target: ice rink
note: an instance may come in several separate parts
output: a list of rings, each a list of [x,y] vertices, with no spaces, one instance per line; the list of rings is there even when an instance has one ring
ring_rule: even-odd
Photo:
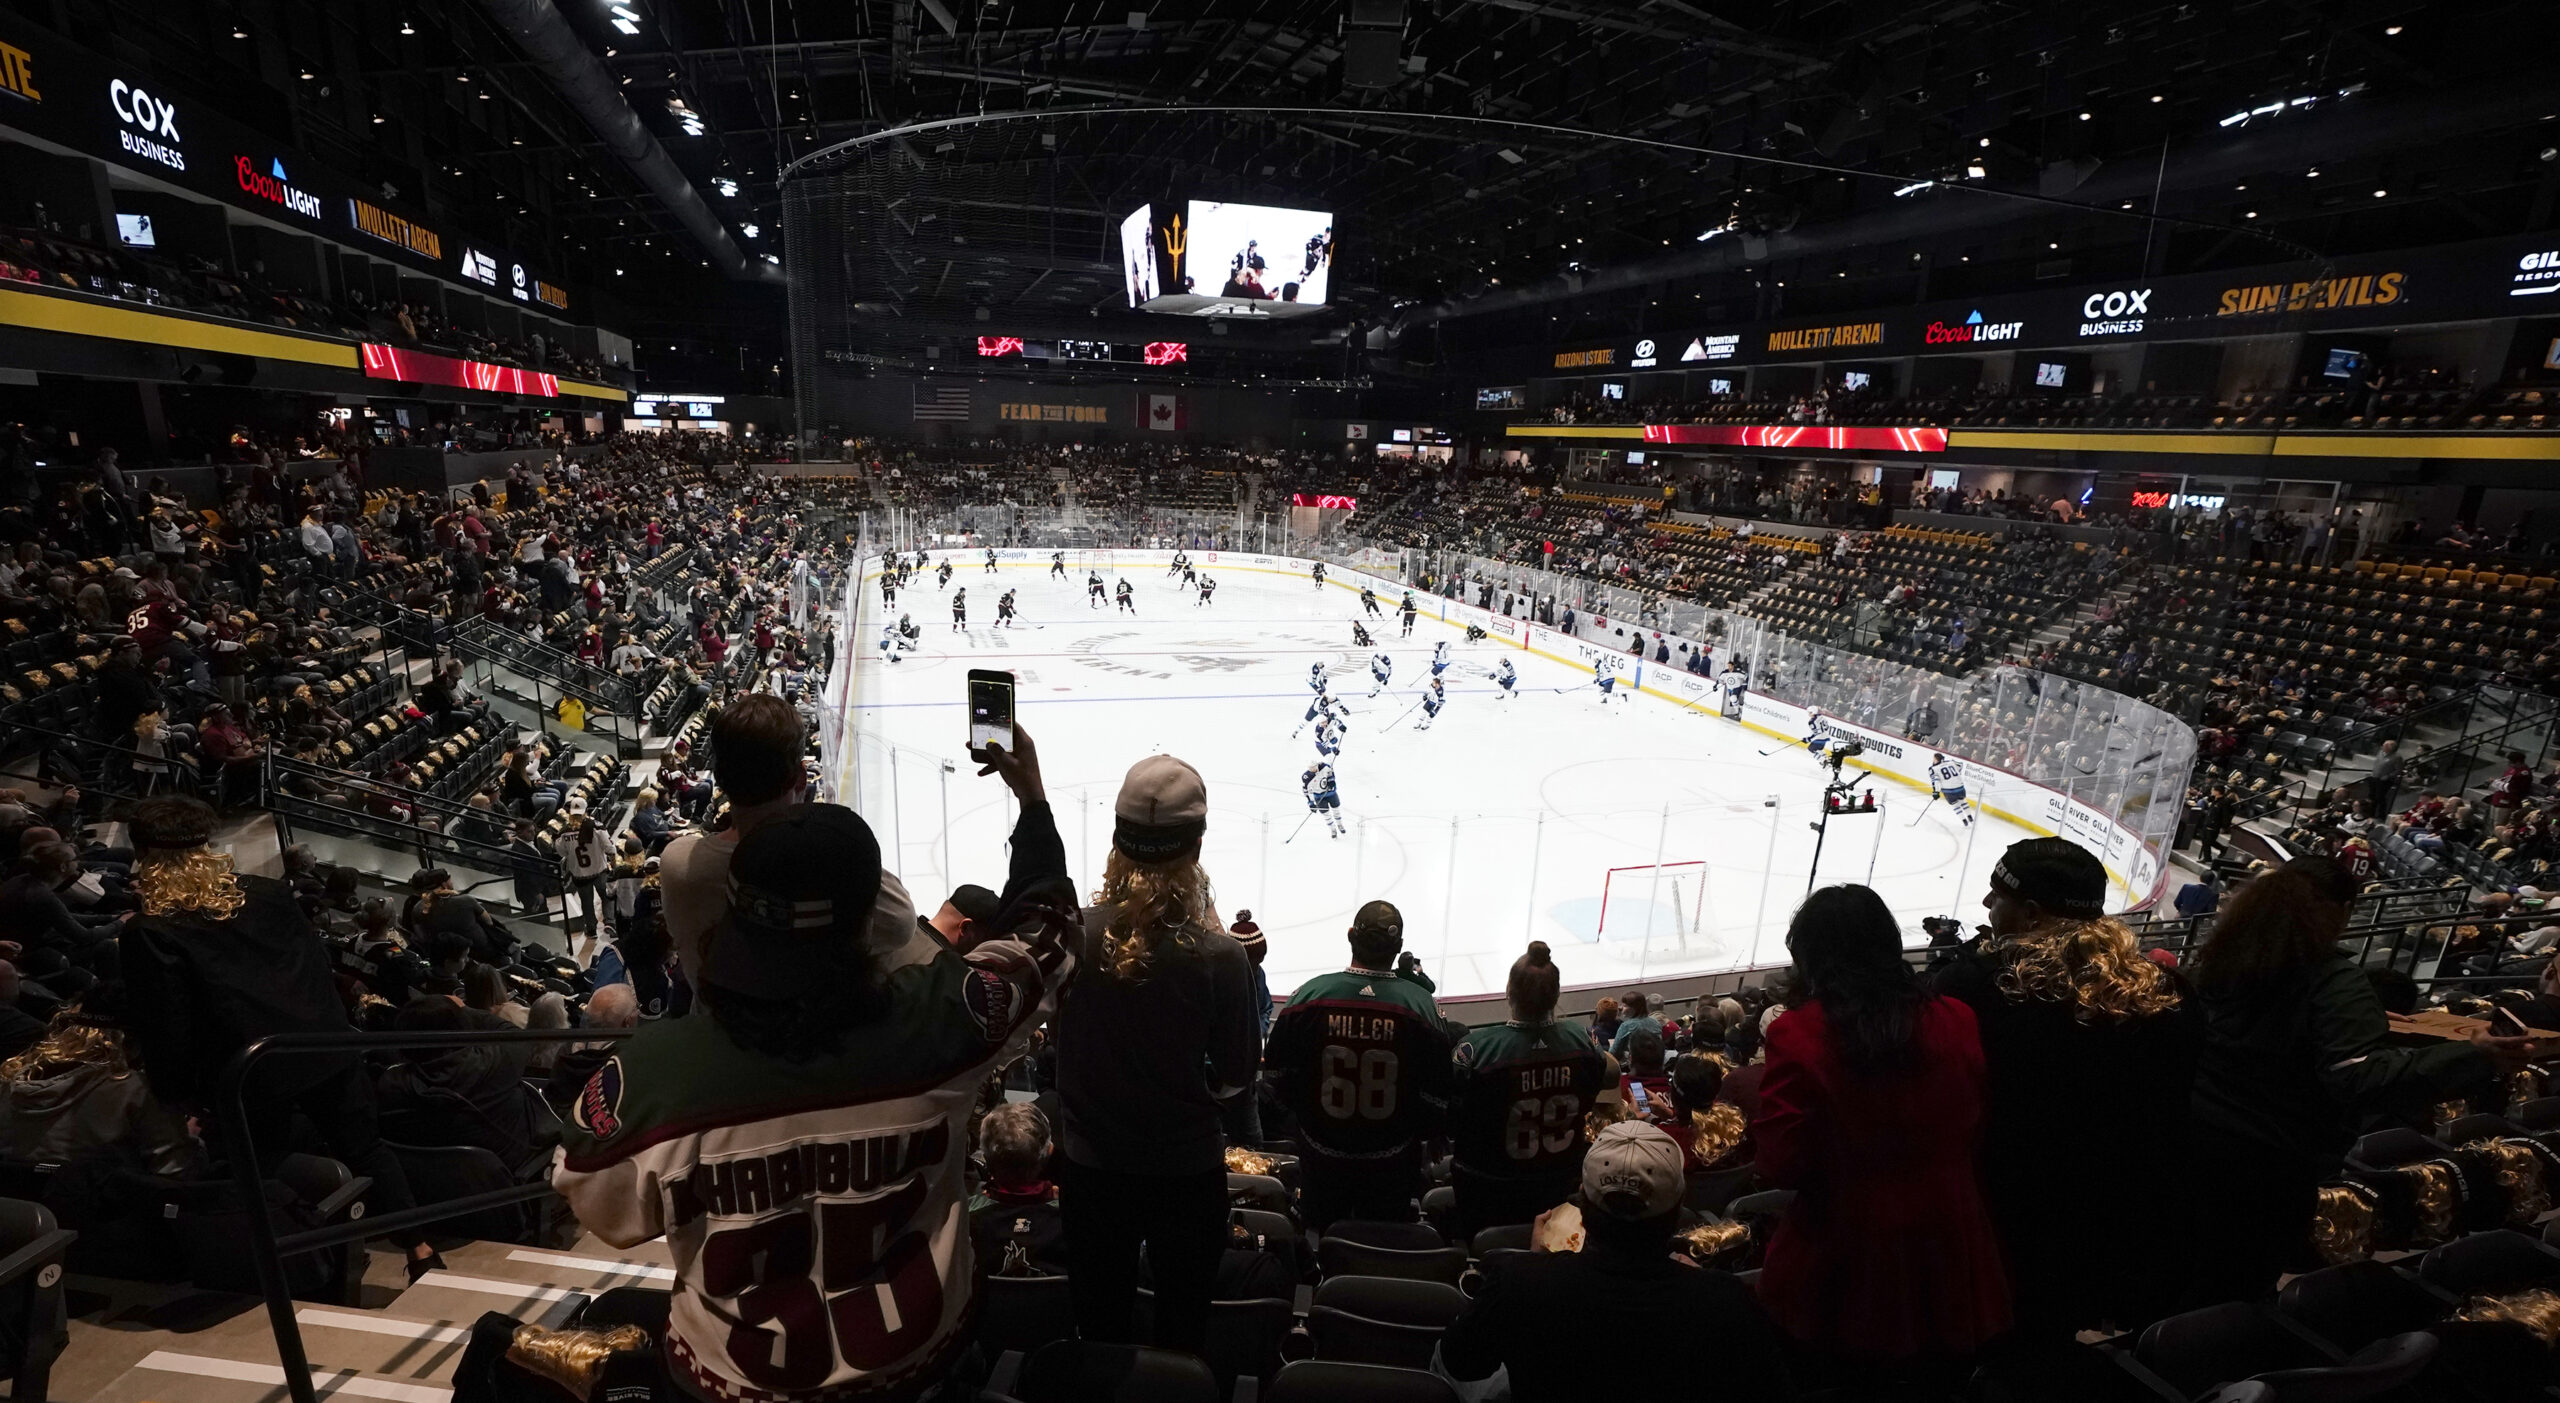
[[[1011,670],[1079,886],[1090,893],[1109,847],[1112,798],[1127,767],[1150,752],[1172,753],[1197,766],[1209,785],[1210,815],[1203,856],[1226,918],[1247,907],[1269,936],[1267,975],[1275,994],[1347,961],[1343,932],[1360,902],[1383,897],[1404,911],[1407,942],[1447,996],[1496,991],[1528,939],[1549,941],[1568,984],[1625,982],[1784,961],[1784,924],[1808,887],[1824,771],[1799,745],[1654,693],[1603,704],[1588,671],[1494,637],[1469,644],[1426,595],[1411,637],[1399,637],[1392,595],[1367,626],[1394,663],[1391,683],[1373,696],[1369,651],[1353,645],[1357,589],[1202,551],[1193,557],[1220,586],[1206,607],[1159,565],[1104,573],[1135,586],[1135,613],[1088,606],[1081,556],[1069,554],[1071,579],[1051,578],[1046,552],[986,573],[982,554],[956,551],[949,589],[920,574],[895,605],[923,628],[920,649],[884,664],[877,574],[863,580],[839,795],[863,812],[924,912],[961,881],[1000,886],[1012,808],[1000,784],[965,761],[964,676],[973,666]],[[1970,830],[1923,791],[1878,775],[1879,812],[1832,819],[1820,858],[1821,881],[1873,881],[1917,943],[1921,918],[1942,913],[1978,920],[1983,878],[2005,845],[2031,832],[1994,816]],[[1292,738],[1309,705],[1309,664],[1321,663],[1352,716],[1338,769],[1347,835],[1333,838],[1300,798],[1299,776],[1315,758],[1312,727]],[[1447,706],[1431,729],[1416,729],[1433,644],[1451,643]],[[1019,590],[1020,623],[993,627],[997,595]],[[1518,695],[1506,699],[1489,677],[1504,656],[1518,669]],[[952,631],[950,592],[966,587],[970,624]]]

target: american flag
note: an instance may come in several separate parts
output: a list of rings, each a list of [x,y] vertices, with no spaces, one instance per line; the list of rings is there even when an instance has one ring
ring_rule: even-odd
[[[917,422],[968,422],[971,410],[971,397],[968,385],[932,385],[918,384],[913,388],[912,405],[912,421]]]

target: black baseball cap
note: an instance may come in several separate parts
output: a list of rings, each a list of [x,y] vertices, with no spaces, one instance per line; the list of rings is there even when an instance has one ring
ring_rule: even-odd
[[[797,805],[753,829],[741,839],[730,866],[727,910],[708,936],[702,982],[752,997],[791,1002],[827,985],[845,957],[863,944],[881,887],[880,846],[864,820],[840,804]]]
[[[2039,837],[2013,843],[2003,854],[1991,875],[1992,886],[2006,894],[2058,914],[2092,918],[2103,915],[2108,877],[2098,857],[2074,842],[2058,837]]]
[[[946,902],[969,920],[983,924],[992,921],[997,915],[1000,908],[1000,899],[997,893],[981,885],[965,884],[953,890]]]

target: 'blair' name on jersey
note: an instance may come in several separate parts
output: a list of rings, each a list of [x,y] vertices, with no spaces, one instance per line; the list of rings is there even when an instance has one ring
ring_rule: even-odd
[[[1573,1083],[1573,1066],[1568,1063],[1550,1063],[1523,1067],[1518,1072],[1518,1093],[1526,1095],[1570,1089]]]
[[[1335,1013],[1327,1015],[1327,1033],[1330,1038],[1393,1043],[1396,1037],[1396,1021],[1393,1017]]]

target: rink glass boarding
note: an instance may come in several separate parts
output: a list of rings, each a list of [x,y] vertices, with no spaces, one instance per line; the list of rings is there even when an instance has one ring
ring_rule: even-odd
[[[1629,597],[1592,582],[1469,557],[1285,537],[1304,555],[1267,554],[1226,530],[1194,553],[1206,568],[1302,577],[1323,558],[1331,584],[1354,594],[1366,584],[1390,606],[1411,588],[1428,618],[1487,631],[1477,649],[1510,647],[1582,670],[1610,655],[1641,706],[1681,708],[1706,725],[1730,728],[1715,681],[1652,660],[1657,640],[1709,644],[1718,672],[1738,658],[1752,674],[1740,721],[1760,748],[1799,742],[1817,705],[1827,732],[1863,742],[1867,751],[1849,764],[1875,774],[1887,817],[1835,822],[1820,864],[1822,881],[1858,881],[1882,847],[1929,802],[1926,773],[1933,748],[1963,762],[1972,803],[2031,832],[2064,835],[2099,855],[2114,884],[2110,907],[2146,907],[2161,896],[2194,752],[2193,731],[2171,714],[2100,688],[2011,666],[1957,679],[1796,639],[1740,614],[1669,604],[1650,622],[1606,611]],[[1810,780],[1773,795],[1738,792],[1718,804],[1650,792],[1639,774],[1604,797],[1623,842],[1610,860],[1546,858],[1547,821],[1564,813],[1358,815],[1352,823],[1445,836],[1446,881],[1517,883],[1526,937],[1540,912],[1577,911],[1594,926],[1583,935],[1614,953],[1609,975],[1666,978],[1784,965],[1784,926],[1802,894],[1807,872],[1763,859],[1817,811],[1819,786]],[[926,893],[955,881],[947,833],[952,773],[947,758],[901,747],[867,727],[853,705],[858,670],[883,666],[874,651],[878,554],[844,583],[837,658],[820,717],[825,791],[869,815],[910,866],[909,884]],[[1092,889],[1108,842],[1111,794],[1087,790],[1052,795],[1080,889]],[[1897,909],[1916,944],[1921,917],[1946,913],[1971,919],[1999,839],[1982,851],[1966,842],[1953,898],[1943,909]],[[1281,840],[1265,825],[1224,856],[1221,889],[1229,906],[1268,904],[1248,850]],[[1069,548],[1071,569],[1164,571],[1172,550]],[[1403,574],[1460,569],[1472,602],[1479,577],[1496,585],[1494,610],[1420,591]],[[1505,588],[1575,609],[1574,634],[1500,612]],[[997,550],[1007,565],[1046,565],[1052,546]],[[983,548],[946,539],[918,543],[974,564]],[[1904,734],[1924,704],[1937,715],[1935,732],[1915,742]],[[1361,899],[1357,866],[1337,898],[1343,923]],[[1448,932],[1419,928],[1407,942],[1428,959]],[[1641,663],[1626,651],[1638,631],[1646,642]],[[1494,855],[1498,872],[1460,857]],[[1293,903],[1321,895],[1291,890]]]

